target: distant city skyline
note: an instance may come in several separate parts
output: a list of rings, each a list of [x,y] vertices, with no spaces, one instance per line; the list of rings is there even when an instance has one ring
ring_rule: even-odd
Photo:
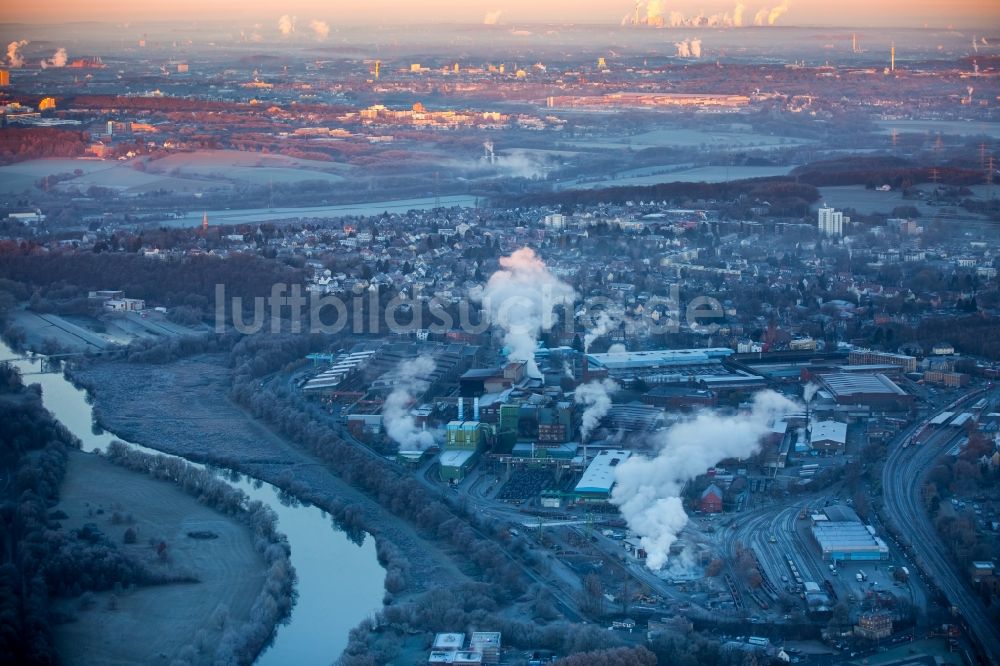
[[[880,3],[852,0],[831,3],[814,0],[746,0],[742,3],[723,0],[643,0],[636,5],[630,0],[582,3],[563,0],[537,3],[526,0],[473,0],[459,5],[443,0],[430,0],[414,3],[395,0],[341,1],[295,0],[277,5],[236,0],[222,0],[208,4],[186,0],[153,0],[142,3],[102,0],[80,3],[42,0],[34,3],[16,3],[3,8],[1,22],[55,23],[85,21],[122,22],[177,20],[216,21],[238,19],[260,23],[260,29],[280,35],[279,20],[285,14],[284,31],[309,32],[312,21],[324,21],[334,30],[338,25],[420,23],[492,23],[512,25],[545,22],[614,24],[633,21],[638,14],[640,21],[688,28],[707,23],[716,26],[767,24],[787,26],[870,27],[883,26],[945,28],[949,27],[1000,30],[1000,3],[989,0],[890,0]]]

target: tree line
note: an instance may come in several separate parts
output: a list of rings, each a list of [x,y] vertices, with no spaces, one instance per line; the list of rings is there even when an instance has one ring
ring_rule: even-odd
[[[277,626],[288,618],[295,601],[295,571],[290,560],[290,548],[286,537],[277,530],[277,514],[262,502],[249,499],[247,495],[206,469],[196,467],[177,457],[147,454],[118,441],[110,443],[106,454],[109,461],[133,471],[146,474],[156,479],[170,481],[203,504],[235,518],[249,527],[253,531],[255,548],[263,557],[268,567],[262,588],[252,606],[249,619],[240,626],[225,623],[224,632],[215,653],[215,664],[251,664],[272,639]]]

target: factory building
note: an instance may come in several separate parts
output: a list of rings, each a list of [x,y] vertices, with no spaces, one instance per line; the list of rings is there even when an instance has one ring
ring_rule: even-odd
[[[594,458],[575,487],[575,493],[582,499],[588,501],[607,501],[615,484],[615,473],[617,466],[626,460],[631,456],[631,452],[623,450],[602,450]]]
[[[819,374],[817,378],[827,396],[839,405],[864,405],[874,408],[890,410],[902,410],[910,407],[914,399],[884,374],[858,375],[847,373]]]
[[[641,380],[650,385],[691,385],[716,391],[749,389],[764,387],[764,382],[760,376],[724,365],[723,361],[735,353],[730,348],[708,348],[701,349],[657,350],[626,352],[592,353],[584,356],[584,381],[597,377],[607,376],[626,384]]]
[[[877,365],[881,364],[898,366],[906,373],[911,373],[916,371],[917,365],[917,360],[914,356],[862,349],[856,349],[849,353],[848,361],[850,365]]]
[[[825,454],[843,454],[846,445],[847,435],[847,424],[832,420],[820,420],[811,422],[810,433],[810,448]]]
[[[458,418],[449,422],[446,426],[446,437],[444,448],[439,457],[441,478],[448,481],[461,481],[474,466],[480,453],[487,445],[493,434],[493,427],[480,420],[480,406],[478,397],[474,401],[471,421],[465,419],[464,399],[459,397],[458,408]]]
[[[820,513],[812,515],[812,534],[820,549],[824,559],[834,562],[847,561],[882,561],[889,559],[889,549],[885,542],[876,535],[873,527],[864,525],[853,510],[844,506],[829,506]]]

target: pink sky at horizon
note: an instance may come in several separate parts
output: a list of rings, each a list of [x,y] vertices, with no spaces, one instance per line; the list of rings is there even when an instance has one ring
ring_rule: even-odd
[[[468,0],[461,4],[448,0],[430,0],[403,2],[396,0],[290,0],[284,3],[249,2],[245,0],[218,0],[208,3],[191,0],[147,0],[143,2],[116,0],[89,0],[83,3],[54,0],[36,0],[32,2],[8,3],[0,12],[0,22],[57,23],[76,21],[112,21],[179,20],[260,22],[263,29],[277,30],[277,19],[282,14],[294,15],[302,29],[313,19],[327,20],[333,28],[340,24],[392,24],[415,22],[479,23],[487,13],[500,11],[502,23],[567,22],[616,24],[635,9],[633,0],[606,0],[588,2],[557,0],[541,3],[530,0]],[[743,23],[750,26],[757,11],[786,4],[787,8],[775,25],[839,26],[960,27],[1000,30],[1000,2],[992,0],[841,0],[836,3],[817,0],[743,0]],[[690,18],[699,14],[733,13],[738,2],[722,0],[651,0],[665,17],[675,10]]]

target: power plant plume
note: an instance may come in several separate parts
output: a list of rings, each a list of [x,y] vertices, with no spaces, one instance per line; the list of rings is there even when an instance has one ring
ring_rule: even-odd
[[[581,438],[585,441],[589,439],[590,435],[599,424],[602,418],[607,415],[612,405],[611,395],[619,389],[618,384],[609,379],[591,381],[577,387],[574,394],[574,403],[586,406],[582,415],[581,430]]]
[[[768,15],[768,25],[773,26],[776,22],[789,8],[789,0],[784,0],[781,4],[771,9]]]
[[[640,536],[642,547],[647,551],[647,566],[653,570],[660,570],[667,562],[670,548],[688,520],[680,495],[686,483],[726,458],[745,458],[758,450],[761,437],[765,435],[774,419],[797,410],[797,404],[775,392],[767,390],[755,394],[750,412],[733,415],[722,415],[710,410],[703,411],[686,420],[675,423],[657,436],[657,454],[652,458],[641,455],[634,455],[616,467],[611,503],[618,507],[631,530]]]
[[[278,20],[278,29],[283,36],[287,37],[294,33],[296,18],[287,14],[281,16]]]
[[[814,382],[808,382],[805,386],[803,390],[803,401],[807,404],[811,403],[816,394],[820,388],[820,386]]]
[[[762,26],[766,23],[769,12],[768,8],[762,8],[755,14],[753,24],[756,26]]]
[[[25,46],[30,42],[27,40],[11,41],[7,47],[7,57],[8,63],[11,68],[21,68],[24,64],[24,60],[18,50]]]
[[[743,23],[743,15],[745,11],[746,7],[743,2],[737,2],[733,14],[732,23],[734,27],[742,27]]]
[[[483,25],[498,25],[500,22],[502,14],[502,10],[497,10],[495,11],[491,11],[486,13],[483,20]]]
[[[624,314],[618,307],[601,311],[592,326],[586,333],[583,341],[585,354],[587,352],[594,341],[612,331],[620,325]]]
[[[68,59],[66,48],[58,48],[50,59],[43,59],[40,64],[43,69],[50,67],[60,68],[66,66]]]
[[[701,44],[702,44],[701,40],[697,38],[693,39],[686,39],[681,42],[675,43],[675,46],[677,50],[677,57],[686,58],[700,58],[702,54]]]
[[[382,411],[383,421],[387,435],[399,445],[401,451],[426,450],[435,443],[431,432],[418,428],[410,410],[411,405],[419,395],[426,391],[429,385],[427,379],[436,368],[435,360],[428,356],[420,356],[414,359],[402,362],[398,367],[395,387],[386,398]]]
[[[328,37],[330,30],[329,24],[324,21],[315,19],[310,22],[310,27],[317,39],[324,40]]]
[[[484,287],[475,289],[471,294],[472,299],[481,302],[492,324],[500,327],[503,331],[503,341],[508,351],[508,360],[527,363],[527,375],[538,378],[540,374],[534,359],[538,338],[541,332],[550,330],[555,323],[554,310],[558,305],[571,305],[577,296],[573,288],[551,273],[540,257],[530,248],[524,247],[505,257],[500,258],[501,269],[493,273]]]

